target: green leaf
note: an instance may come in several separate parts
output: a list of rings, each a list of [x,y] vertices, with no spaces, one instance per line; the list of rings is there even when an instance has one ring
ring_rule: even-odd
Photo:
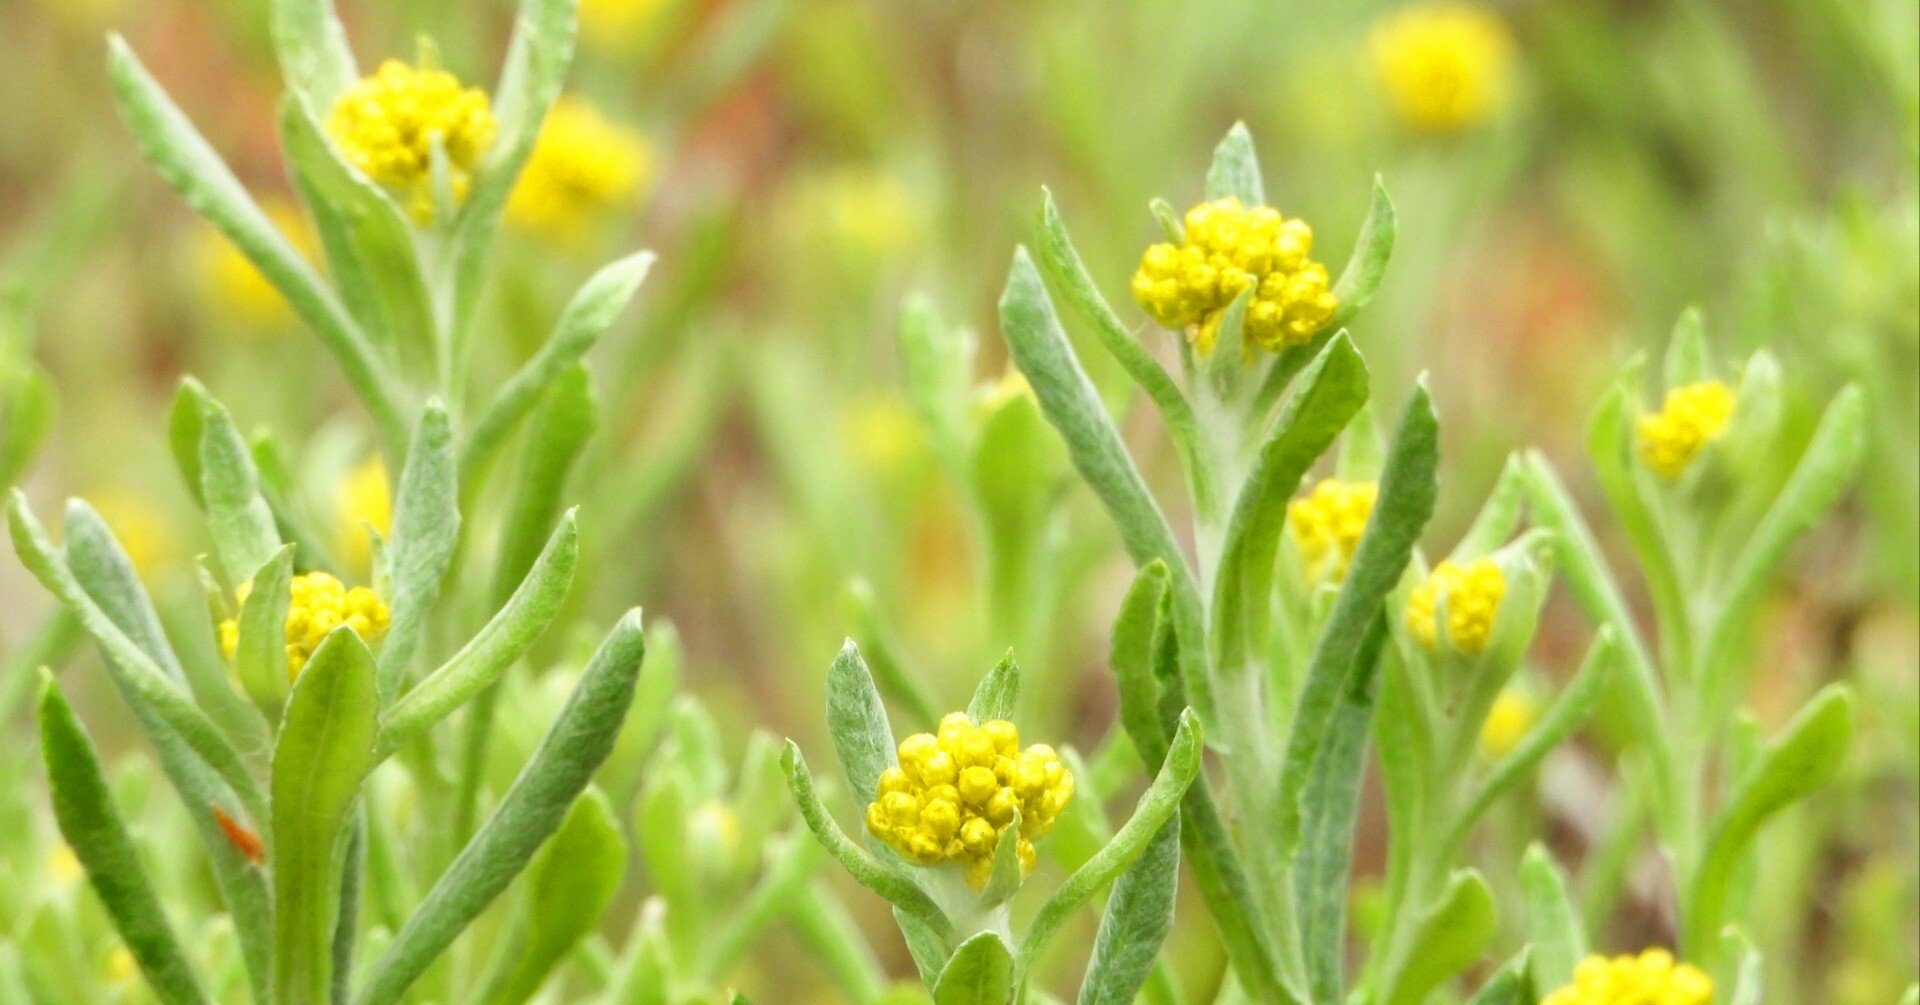
[[[851,792],[863,802],[877,792],[881,774],[896,763],[896,749],[886,711],[872,677],[856,645],[849,639],[830,666],[827,682],[827,722],[830,735]]]
[[[1671,537],[1667,534],[1646,471],[1634,448],[1637,388],[1642,362],[1636,357],[1602,399],[1590,421],[1587,442],[1594,470],[1620,525],[1642,563],[1648,590],[1670,651],[1691,638],[1691,627],[1687,617],[1686,589],[1674,559]]]
[[[1336,299],[1336,310],[1321,331],[1337,331],[1346,326],[1371,299],[1381,283],[1396,240],[1397,213],[1381,179],[1376,177],[1366,217],[1358,234],[1349,260],[1331,291]]]
[[[1531,970],[1534,983],[1541,988],[1556,989],[1572,982],[1575,967],[1588,953],[1588,942],[1583,924],[1568,892],[1566,877],[1542,844],[1531,845],[1522,860],[1519,877],[1528,917],[1528,933],[1532,938]]]
[[[1537,995],[1529,966],[1530,950],[1525,949],[1494,974],[1467,1005],[1535,1005]]]
[[[1287,402],[1244,485],[1228,524],[1215,591],[1214,643],[1219,667],[1238,666],[1263,645],[1270,616],[1275,557],[1286,522],[1286,506],[1308,470],[1346,427],[1368,397],[1369,377],[1365,364],[1344,331],[1333,338],[1304,373],[1307,384]]]
[[[34,577],[60,600],[101,648],[107,666],[116,683],[139,698],[171,735],[176,736],[200,757],[231,787],[251,818],[264,818],[266,802],[244,761],[216,725],[185,691],[104,612],[57,554],[18,490],[13,490],[8,507],[9,531],[17,554]]]
[[[1375,505],[1329,617],[1309,663],[1306,681],[1298,698],[1279,784],[1277,833],[1288,849],[1298,838],[1302,793],[1307,785],[1311,765],[1332,730],[1333,711],[1358,669],[1356,661],[1376,614],[1399,581],[1433,509],[1437,494],[1438,422],[1425,386],[1421,385],[1408,402],[1388,454]]]
[[[968,707],[968,715],[976,723],[984,723],[991,720],[1005,720],[1013,717],[1019,693],[1020,671],[1012,652],[1008,651],[978,684]]]
[[[1762,1005],[1764,987],[1762,955],[1747,936],[1734,926],[1729,926],[1722,934],[1720,956],[1726,961],[1731,972],[1719,982],[1725,990],[1727,1005]]]
[[[965,466],[965,458],[971,451],[971,429],[972,387],[977,340],[969,330],[944,323],[936,314],[933,305],[924,295],[913,295],[903,304],[897,332],[906,390],[928,431],[930,440],[951,477],[958,479]]]
[[[24,363],[17,374],[7,375],[0,373],[0,486],[12,487],[25,472],[43,444],[52,425],[55,407],[55,394],[52,382],[43,370],[30,363]]]
[[[1316,1001],[1339,1002],[1342,993],[1347,899],[1355,826],[1358,815],[1367,740],[1377,697],[1381,655],[1389,636],[1384,612],[1377,615],[1355,659],[1354,669],[1338,699],[1322,749],[1313,758],[1306,785],[1301,794],[1301,836],[1292,874],[1295,914],[1308,973],[1308,985]]]
[[[1169,587],[1169,574],[1165,563],[1157,559],[1141,567],[1121,605],[1113,626],[1109,660],[1119,694],[1119,719],[1138,750],[1163,750],[1167,740],[1159,709],[1159,686],[1155,680],[1153,665],[1156,647],[1163,632],[1170,630],[1161,623]]]
[[[859,883],[926,928],[929,936],[943,945],[950,943],[952,936],[951,922],[929,896],[909,878],[880,860],[852,841],[831,817],[819,800],[811,774],[797,745],[789,739],[783,752],[782,766],[802,818],[819,841]]]
[[[1244,206],[1249,208],[1265,204],[1261,172],[1250,133],[1244,123],[1236,122],[1217,146],[1207,175],[1205,192],[1208,200],[1235,198]]]
[[[1768,748],[1757,768],[1738,785],[1714,823],[1703,854],[1684,898],[1684,948],[1690,957],[1710,951],[1725,921],[1733,876],[1761,826],[1776,812],[1824,786],[1841,769],[1853,731],[1852,695],[1844,685],[1833,684],[1818,693],[1785,729],[1780,739]]]
[[[201,398],[199,460],[201,475],[200,493],[207,510],[208,525],[222,569],[232,587],[246,582],[280,550],[282,544],[272,510],[259,491],[259,478],[249,448],[224,407],[208,396]]]
[[[304,96],[319,108],[329,109],[359,76],[344,28],[335,12],[332,0],[275,0],[270,4],[272,37],[283,78],[290,89]]]
[[[366,403],[389,442],[399,443],[405,424],[396,383],[349,315],[284,235],[250,197],[220,157],[165,94],[118,35],[109,35],[109,71],[120,110],[144,155],[164,180],[241,251],[260,271],[335,356],[351,386]]]
[[[1665,388],[1673,389],[1710,379],[1714,373],[1707,345],[1704,320],[1701,311],[1695,306],[1688,306],[1679,316],[1672,331],[1664,360],[1662,378]]]
[[[1476,871],[1468,869],[1454,872],[1445,892],[1423,917],[1403,965],[1383,989],[1382,1005],[1419,1005],[1436,988],[1477,961],[1496,930],[1495,906],[1490,889]]]
[[[1041,267],[1069,309],[1079,315],[1107,351],[1152,400],[1166,422],[1187,476],[1196,507],[1211,509],[1214,491],[1204,466],[1197,461],[1199,431],[1193,408],[1170,374],[1130,332],[1101,294],[1072,242],[1051,193],[1044,190],[1036,250]]]
[[[1178,811],[1181,798],[1200,770],[1203,743],[1200,722],[1190,710],[1182,714],[1169,750],[1153,782],[1137,801],[1134,811],[1108,844],[1072,874],[1035,915],[1019,948],[1023,968],[1032,968],[1046,944],[1071,915],[1142,856],[1161,829]]]
[[[992,932],[980,932],[964,942],[947,962],[932,990],[934,1005],[1009,1005],[1016,991],[1014,956],[1000,936]]]
[[[1461,539],[1453,553],[1455,560],[1464,561],[1481,557],[1493,552],[1511,539],[1519,525],[1526,497],[1525,464],[1518,454],[1510,456],[1469,531]]]
[[[278,712],[288,692],[287,620],[291,599],[291,583],[295,546],[286,544],[253,576],[251,588],[242,604],[238,622],[238,641],[233,661],[235,675],[249,696],[260,707]]]
[[[508,516],[501,530],[499,554],[496,560],[494,594],[497,602],[503,602],[528,571],[559,518],[569,474],[597,425],[596,402],[589,373],[584,366],[576,362],[554,379],[529,422]]]
[[[1077,1005],[1131,1005],[1144,986],[1161,947],[1174,923],[1180,857],[1179,820],[1177,815],[1164,824],[1138,860],[1116,881],[1095,938],[1093,952],[1079,991]]]
[[[585,787],[610,750],[630,704],[645,648],[638,610],[623,616],[596,652],[536,750],[494,812],[441,877],[380,958],[355,999],[356,1005],[388,1005],[398,998],[505,887],[560,824],[568,807]]]
[[[341,627],[328,634],[293,684],[272,760],[271,852],[274,899],[274,1001],[279,1005],[323,1005],[331,1000],[333,941],[340,907],[345,824],[366,776],[372,770],[379,704],[373,655],[352,628]]]
[[[1016,811],[1012,821],[1001,833],[995,847],[989,877],[978,898],[978,906],[983,910],[997,907],[1010,900],[1019,889],[1024,879],[1024,869],[1018,857],[1020,813]]]
[[[541,636],[558,612],[568,592],[579,553],[576,519],[570,511],[562,520],[535,563],[509,600],[459,652],[393,703],[383,718],[379,750],[383,759],[490,685]]]
[[[95,746],[50,675],[43,680],[38,716],[42,753],[49,775],[51,802],[62,835],[79,860],[114,925],[160,1000],[171,1005],[208,1001],[178,941],[141,862],[139,852],[113,803]]]
[[[618,260],[596,271],[568,303],[553,333],[527,363],[501,386],[478,416],[461,456],[468,494],[476,488],[496,449],[548,391],[549,387],[575,364],[579,362],[628,305],[656,258],[652,253],[643,251]]]
[[[590,789],[570,809],[560,827],[528,869],[528,896],[523,914],[525,931],[510,943],[513,963],[498,985],[488,989],[481,999],[497,1005],[518,1005],[532,998],[552,971],[578,943],[596,929],[600,918],[618,891],[626,868],[627,845],[610,802],[596,790]]]
[[[856,577],[849,582],[847,590],[863,656],[868,662],[878,688],[884,697],[902,706],[915,721],[931,724],[937,722],[941,713],[908,663],[894,629],[884,618],[871,584],[864,579]]]
[[[391,624],[380,654],[379,673],[382,697],[390,702],[402,692],[406,674],[459,543],[461,522],[451,425],[445,406],[434,400],[426,406],[410,446],[394,497],[393,529],[386,548]]]

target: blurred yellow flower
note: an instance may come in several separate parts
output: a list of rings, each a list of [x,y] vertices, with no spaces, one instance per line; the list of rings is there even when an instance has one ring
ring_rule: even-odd
[[[47,853],[46,868],[56,882],[62,885],[71,885],[84,878],[85,872],[81,862],[70,846],[62,842],[54,845]]]
[[[904,181],[876,167],[863,165],[814,170],[797,178],[786,192],[777,229],[791,247],[815,256],[825,249],[865,273],[890,256],[918,243],[926,226],[921,207]]]
[[[116,945],[108,954],[103,964],[104,973],[110,983],[122,985],[131,984],[140,976],[139,965],[130,950],[125,945]]]
[[[335,577],[325,572],[312,572],[293,577],[291,585],[291,601],[285,625],[288,680],[296,678],[326,636],[343,625],[351,628],[370,646],[377,645],[389,628],[390,612],[375,592],[367,587],[348,588]],[[236,655],[239,637],[238,619],[227,619],[218,626],[222,653],[230,660]],[[237,599],[243,602],[250,591],[250,582],[238,588]]]
[[[393,192],[418,222],[430,222],[435,212],[432,172],[432,150],[436,140],[444,151],[451,198],[456,204],[465,198],[478,162],[496,138],[498,125],[484,91],[463,86],[452,74],[427,64],[418,68],[390,58],[372,75],[357,82],[338,100],[327,121],[327,129],[349,161],[368,176]]]
[[[1330,477],[1317,483],[1307,495],[1288,503],[1288,526],[1307,564],[1307,575],[1311,582],[1343,579],[1370,516],[1377,496],[1377,484],[1373,482],[1345,482]]]
[[[230,320],[237,322],[244,331],[254,332],[268,330],[288,320],[292,315],[283,297],[249,259],[222,234],[209,227],[201,227],[195,257],[207,298]],[[318,240],[307,218],[296,201],[285,197],[272,197],[262,200],[262,209],[298,253],[311,261],[319,255]]]
[[[898,766],[886,769],[866,814],[867,830],[910,861],[928,866],[951,862],[965,866],[968,884],[981,890],[991,875],[994,854],[1002,833],[1019,817],[1018,855],[1024,871],[1030,870],[1037,856],[1031,842],[1045,835],[1073,793],[1074,779],[1051,747],[1040,743],[1020,751],[1018,730],[1011,721],[995,720],[976,725],[964,711],[944,716],[936,734],[914,734],[898,744]]]
[[[163,571],[176,555],[171,526],[161,511],[145,499],[125,491],[107,491],[95,499],[95,509],[119,542],[139,577],[144,580],[150,580]]]
[[[1383,18],[1372,30],[1370,48],[1374,70],[1396,115],[1410,130],[1438,134],[1457,132],[1483,124],[1503,106],[1510,91],[1514,44],[1505,22],[1491,10],[1474,3],[1442,1],[1407,8]]]
[[[862,469],[890,473],[900,471],[922,448],[924,434],[918,418],[906,401],[894,395],[866,395],[848,403],[840,414],[841,441]]]
[[[1250,353],[1255,347],[1274,351],[1307,342],[1331,317],[1337,305],[1325,266],[1309,257],[1314,236],[1305,221],[1284,217],[1270,206],[1243,207],[1238,199],[1229,198],[1197,204],[1184,217],[1185,240],[1183,244],[1158,243],[1148,247],[1130,285],[1136,300],[1165,328],[1184,331],[1202,354],[1211,354],[1226,310],[1243,291],[1253,289],[1244,317],[1243,350]]]
[[[1573,983],[1553,992],[1542,999],[1541,1005],[1711,1005],[1714,991],[1713,981],[1703,972],[1690,964],[1677,963],[1668,951],[1661,949],[1648,949],[1637,956],[1625,955],[1609,959],[1597,956],[1588,957],[1576,967]]]
[[[644,37],[657,19],[673,0],[580,0],[578,8],[580,34],[587,42],[603,50],[614,50],[628,48]]]
[[[335,499],[338,553],[343,565],[357,572],[368,573],[371,569],[371,548],[373,531],[385,537],[391,530],[392,512],[391,490],[387,470],[381,457],[375,454],[342,478]]]
[[[1409,628],[1423,647],[1429,650],[1436,648],[1440,630],[1439,608],[1443,602],[1446,609],[1445,628],[1446,638],[1454,648],[1469,655],[1478,655],[1487,648],[1506,589],[1506,580],[1498,564],[1489,556],[1463,564],[1448,560],[1440,563],[1425,582],[1415,587],[1409,595],[1406,617]]]
[[[505,207],[509,218],[517,225],[562,242],[575,240],[602,216],[634,205],[651,177],[654,154],[642,133],[615,123],[578,98],[564,96],[551,110],[532,153]]]
[[[1527,734],[1537,719],[1538,710],[1532,699],[1515,687],[1508,687],[1500,693],[1490,708],[1481,728],[1479,744],[1483,756],[1489,760],[1495,760],[1511,752]]]
[[[1646,465],[1662,477],[1671,480],[1683,473],[1700,451],[1725,431],[1737,403],[1736,394],[1726,385],[1717,381],[1704,381],[1672,389],[1666,394],[1661,411],[1642,416],[1638,426],[1639,452]]]

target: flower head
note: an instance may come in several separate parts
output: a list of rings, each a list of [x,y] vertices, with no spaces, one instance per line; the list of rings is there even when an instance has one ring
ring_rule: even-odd
[[[196,256],[201,280],[211,301],[228,317],[240,322],[244,328],[254,331],[282,322],[292,316],[280,291],[254,266],[251,260],[219,232],[202,226]],[[314,231],[298,205],[291,199],[281,197],[262,200],[262,209],[298,253],[311,260],[319,251]]]
[[[1677,963],[1668,951],[1650,948],[1637,956],[1626,955],[1609,959],[1597,956],[1589,957],[1576,966],[1573,983],[1551,993],[1542,1000],[1542,1005],[1711,1005],[1714,991],[1713,982],[1704,972],[1689,964]]]
[[[1504,756],[1516,747],[1537,720],[1538,710],[1533,700],[1520,690],[1510,687],[1501,692],[1490,708],[1481,727],[1479,746],[1483,756],[1490,760]]]
[[[1002,833],[1019,819],[1017,851],[1024,873],[1036,860],[1032,841],[1045,835],[1073,793],[1074,778],[1051,747],[1039,743],[1020,750],[1017,727],[1004,719],[975,724],[965,713],[957,712],[942,718],[937,734],[913,734],[898,744],[899,765],[884,772],[866,815],[868,831],[910,861],[927,867],[951,862],[965,867],[968,884],[983,889],[991,873],[994,855]]]
[[[1373,482],[1345,482],[1330,478],[1319,481],[1305,497],[1294,500],[1288,506],[1288,526],[1307,563],[1309,580],[1316,582],[1343,578],[1371,514],[1377,495],[1377,484]]]
[[[418,222],[428,222],[434,214],[432,150],[436,140],[445,153],[449,187],[455,203],[464,199],[471,185],[471,176],[498,133],[498,125],[485,92],[464,86],[451,73],[428,65],[417,68],[390,58],[374,74],[355,83],[338,99],[327,121],[327,130],[352,165],[396,194]]]
[[[324,638],[335,629],[344,625],[351,628],[370,646],[378,643],[389,627],[390,612],[375,592],[367,587],[348,588],[339,580],[326,572],[312,572],[293,577],[291,584],[291,600],[285,625],[288,680],[296,678]],[[220,624],[220,641],[223,653],[231,660],[238,649],[239,628],[237,619],[227,619]],[[241,585],[237,593],[242,602],[252,588],[250,583]]]
[[[1448,560],[1440,563],[1425,582],[1414,588],[1409,596],[1406,617],[1408,626],[1423,647],[1432,650],[1438,643],[1441,630],[1439,607],[1445,602],[1445,637],[1454,648],[1469,655],[1483,653],[1489,642],[1507,586],[1505,577],[1498,564],[1488,556],[1463,564]]]
[[[1184,330],[1203,354],[1211,353],[1227,308],[1243,291],[1252,290],[1244,318],[1243,349],[1277,350],[1308,341],[1331,317],[1338,303],[1331,292],[1326,267],[1310,258],[1313,231],[1303,220],[1284,217],[1270,206],[1245,207],[1235,198],[1204,202],[1190,209],[1184,219],[1184,243],[1156,243],[1147,249],[1130,285],[1136,299],[1164,328]]]
[[[1396,115],[1412,130],[1442,135],[1472,128],[1490,119],[1507,97],[1514,45],[1505,23],[1489,9],[1473,3],[1443,0],[1401,10],[1380,22],[1372,31],[1370,47],[1373,67]]]
[[[1661,410],[1641,417],[1638,427],[1639,453],[1644,462],[1661,477],[1671,480],[1683,473],[1700,451],[1725,431],[1737,403],[1737,395],[1726,385],[1718,381],[1703,381],[1672,389],[1666,395]]]
[[[599,215],[635,203],[651,172],[652,151],[641,133],[611,121],[579,98],[563,97],[552,108],[506,206],[507,217],[518,225],[562,241],[574,239]]]

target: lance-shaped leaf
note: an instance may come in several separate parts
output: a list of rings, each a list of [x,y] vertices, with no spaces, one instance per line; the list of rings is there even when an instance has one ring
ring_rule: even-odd
[[[1210,200],[1233,198],[1248,208],[1265,204],[1264,189],[1259,165],[1250,132],[1243,122],[1236,122],[1217,146],[1206,178],[1205,197]]]
[[[925,928],[930,938],[943,945],[950,944],[953,935],[951,922],[927,894],[908,877],[881,861],[854,842],[832,818],[818,797],[811,774],[797,744],[789,740],[783,753],[782,766],[802,817],[814,835],[827,850],[860,884],[894,905],[896,909]]]
[[[1156,647],[1171,627],[1164,625],[1170,575],[1164,562],[1156,560],[1141,567],[1121,605],[1112,630],[1109,660],[1119,694],[1119,717],[1137,751],[1163,750],[1167,740],[1159,709],[1159,688],[1153,668]]]
[[[1199,772],[1203,741],[1200,723],[1191,711],[1183,712],[1165,759],[1152,783],[1141,796],[1133,813],[1105,846],[1072,875],[1038,911],[1023,938],[1019,951],[1023,967],[1031,967],[1049,940],[1070,916],[1141,857],[1165,823],[1173,818],[1186,791]]]
[[[460,515],[451,424],[444,405],[430,401],[416,429],[394,498],[393,531],[386,548],[391,624],[380,655],[379,674],[382,697],[390,702],[402,691],[408,664],[423,633],[459,541]]]
[[[357,1005],[387,1005],[397,999],[528,862],[540,845],[558,828],[569,806],[585,787],[610,750],[630,704],[643,657],[644,643],[639,611],[631,611],[620,620],[596,652],[540,744],[494,812],[440,878],[379,960],[354,1000]]]
[[[1524,949],[1493,975],[1469,1001],[1468,1005],[1533,1005],[1537,999],[1529,965],[1530,950]]]
[[[504,944],[503,969],[480,999],[498,1005],[519,1005],[535,996],[548,975],[575,946],[598,926],[599,920],[619,888],[627,862],[627,845],[610,803],[605,796],[590,788],[571,808],[561,826],[529,868],[527,897],[518,934]]]
[[[461,650],[396,701],[384,716],[379,747],[383,759],[488,686],[541,636],[561,607],[570,586],[578,555],[577,523],[571,511],[563,519],[511,598]]]
[[[1182,633],[1183,677],[1191,699],[1202,715],[1211,711],[1211,686],[1204,669],[1203,628],[1200,599],[1190,571],[1170,529],[1061,328],[1037,272],[1024,247],[1016,251],[1000,307],[1002,327],[1016,365],[1028,379],[1048,420],[1064,437],[1071,460],[1117,524],[1129,555],[1141,566],[1156,559],[1165,562],[1173,576],[1174,615]]]
[[[1762,954],[1738,927],[1729,925],[1722,934],[1720,955],[1724,961],[1726,973],[1717,982],[1725,991],[1727,1005],[1761,1005],[1764,987]]]
[[[51,380],[40,367],[24,362],[17,373],[9,375],[0,370],[0,486],[10,487],[23,475],[44,442],[52,424],[55,407],[55,394]]]
[[[191,1005],[208,1001],[179,943],[140,860],[139,853],[113,802],[96,748],[50,675],[43,682],[38,716],[43,757],[49,774],[51,800],[62,835],[81,863],[114,924],[157,996],[169,1005]]]
[[[265,818],[266,801],[244,761],[212,720],[101,608],[58,555],[18,489],[13,491],[8,504],[9,531],[17,554],[36,579],[65,605],[99,646],[114,680],[151,708],[160,721],[200,757],[232,788],[251,818]]]
[[[287,619],[291,601],[291,583],[295,546],[284,545],[253,577],[249,591],[241,606],[233,665],[235,675],[247,693],[259,707],[277,712],[288,692]]]
[[[495,450],[546,393],[553,381],[585,355],[625,308],[651,268],[655,255],[643,251],[612,262],[593,275],[567,305],[556,328],[534,356],[499,389],[481,412],[460,458],[469,491],[477,484]]]
[[[1367,215],[1358,234],[1348,262],[1332,289],[1336,302],[1336,310],[1322,331],[1337,331],[1348,324],[1369,301],[1381,283],[1396,240],[1398,215],[1381,178],[1375,177]]]
[[[1009,1005],[1015,993],[1015,965],[1013,954],[999,935],[992,932],[980,932],[964,942],[947,962],[932,989],[934,1005]]]
[[[1532,938],[1531,970],[1534,983],[1541,988],[1556,989],[1572,982],[1576,965],[1588,954],[1588,943],[1583,924],[1568,892],[1566,878],[1545,847],[1536,843],[1529,848],[1522,861],[1519,877],[1528,918],[1528,933]]]
[[[1077,1005],[1131,1005],[1146,982],[1161,946],[1173,925],[1179,872],[1180,824],[1177,816],[1166,823],[1137,861],[1116,881],[1095,938],[1093,953],[1079,991]]]
[[[337,15],[332,0],[276,0],[271,5],[271,33],[283,77],[291,90],[305,96],[320,108],[329,108],[359,77],[344,28]]]
[[[1421,385],[1406,406],[1379,484],[1378,498],[1309,665],[1294,717],[1279,785],[1277,830],[1285,848],[1297,839],[1301,800],[1312,764],[1332,728],[1334,710],[1357,670],[1356,664],[1371,623],[1401,577],[1437,497],[1437,419],[1425,386]]]
[[[331,1000],[333,947],[340,905],[345,824],[365,778],[372,768],[379,707],[374,657],[354,630],[341,626],[326,636],[292,686],[273,756],[271,826],[274,902],[274,1001],[283,1005],[323,1005]]]
[[[883,772],[896,763],[896,748],[885,708],[871,674],[854,643],[848,640],[829,668],[827,683],[827,722],[830,735],[851,792],[860,800],[872,798]]]
[[[980,893],[978,903],[981,910],[997,907],[1011,899],[1023,883],[1025,870],[1018,855],[1021,815],[1016,809],[1012,820],[1001,833],[995,848],[987,883]]]
[[[1774,814],[1826,784],[1841,768],[1852,733],[1852,702],[1850,690],[1836,683],[1820,691],[1784,730],[1781,738],[1766,751],[1760,762],[1735,789],[1714,825],[1684,901],[1683,947],[1690,955],[1709,953],[1724,922],[1734,875],[1760,827]]]
[[[1212,508],[1214,490],[1207,472],[1197,461],[1199,434],[1193,408],[1170,374],[1126,327],[1101,294],[1074,246],[1050,191],[1043,190],[1043,201],[1035,250],[1042,268],[1069,310],[1079,315],[1107,351],[1152,400],[1166,422],[1188,478],[1195,505],[1203,510]]]
[[[199,443],[200,494],[205,506],[209,532],[229,584],[235,587],[246,582],[280,550],[282,544],[272,510],[260,492],[259,477],[249,449],[225,407],[200,392],[202,438]],[[183,392],[198,385],[183,384]]]
[[[597,424],[596,402],[590,376],[583,364],[573,363],[552,382],[529,423],[523,446],[510,507],[500,533],[500,548],[496,561],[493,594],[502,603],[529,570],[560,515],[569,474]]]
[[[404,423],[399,390],[361,331],[301,255],[247,193],[217,153],[141,65],[121,37],[109,36],[109,71],[119,108],[147,160],[170,186],[235,245],[282,295],[337,359],[347,379],[372,412],[389,442],[401,442]]]
[[[1455,872],[1442,895],[1423,916],[1407,954],[1381,990],[1382,1005],[1420,1005],[1439,984],[1450,979],[1475,962],[1496,930],[1496,913],[1491,891],[1477,872],[1470,869]]]
[[[1019,692],[1020,670],[1010,650],[989,672],[977,686],[968,707],[968,715],[976,724],[998,719],[1011,719],[1014,714]]]
[[[1302,795],[1302,833],[1292,875],[1295,911],[1310,990],[1317,1002],[1341,1000],[1348,879],[1362,784],[1366,744],[1377,696],[1381,654],[1389,637],[1384,612],[1377,615],[1356,659],[1355,667],[1332,712],[1332,719],[1323,749],[1315,756]]]

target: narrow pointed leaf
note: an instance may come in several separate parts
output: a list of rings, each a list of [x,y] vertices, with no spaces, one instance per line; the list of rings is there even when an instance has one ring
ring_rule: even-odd
[[[1116,881],[1094,941],[1094,949],[1078,994],[1078,1005],[1131,1005],[1145,984],[1164,941],[1173,926],[1178,882],[1180,841],[1178,816],[1167,822],[1135,863]]]
[[[1009,1005],[1015,993],[1015,965],[1012,953],[1000,936],[991,932],[982,932],[965,941],[947,962],[932,990],[934,1005]]]

